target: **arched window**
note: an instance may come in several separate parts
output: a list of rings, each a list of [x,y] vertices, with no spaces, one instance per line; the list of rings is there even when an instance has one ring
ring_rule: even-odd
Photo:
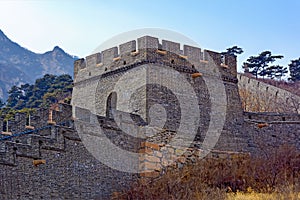
[[[117,94],[116,92],[112,92],[112,94],[111,92],[107,99],[106,106],[106,117],[109,118],[113,118],[113,112],[111,111],[116,110],[117,100]]]

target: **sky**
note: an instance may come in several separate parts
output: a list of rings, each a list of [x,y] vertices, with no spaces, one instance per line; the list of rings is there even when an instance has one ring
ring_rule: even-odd
[[[227,48],[236,45],[243,48],[244,53],[238,57],[239,72],[241,64],[250,56],[254,56],[265,50],[269,50],[275,55],[284,55],[284,59],[276,63],[286,65],[292,60],[300,57],[300,1],[296,0],[271,0],[213,0],[209,1],[195,0],[178,1],[174,0],[113,0],[105,1],[57,0],[16,1],[0,0],[0,29],[12,40],[24,47],[36,53],[43,53],[51,50],[57,45],[70,54],[80,57],[84,57],[92,53],[95,48],[112,37],[121,33],[142,28],[157,28],[175,31],[193,40],[202,48],[221,52]]]

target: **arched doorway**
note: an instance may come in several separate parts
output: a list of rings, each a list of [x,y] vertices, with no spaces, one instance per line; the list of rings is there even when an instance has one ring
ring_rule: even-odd
[[[111,92],[113,93],[110,93],[107,99],[106,106],[106,116],[107,118],[111,118],[112,120],[113,116],[113,112],[111,111],[116,110],[117,100],[117,93],[115,92]]]

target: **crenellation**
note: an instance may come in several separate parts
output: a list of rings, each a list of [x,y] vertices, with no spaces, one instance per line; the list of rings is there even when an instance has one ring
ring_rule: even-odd
[[[87,69],[91,69],[96,67],[97,64],[101,63],[102,59],[101,61],[101,53],[97,53],[90,55],[86,57],[86,63]]]
[[[201,50],[200,48],[187,45],[184,45],[183,47],[183,51],[184,55],[188,57],[188,59],[195,62],[199,62],[200,60],[204,60],[202,59],[201,58]]]
[[[86,68],[86,63],[84,58],[80,58],[82,59],[79,59],[75,61],[74,62],[74,80],[77,76],[78,72],[82,69]]]
[[[136,50],[136,40],[132,40],[132,41],[127,42],[123,44],[119,45],[119,52],[120,56],[124,55],[125,54],[132,53],[130,52],[135,52]]]
[[[113,59],[117,57],[118,57],[118,47],[114,47],[107,49],[103,51],[102,52],[102,62],[104,66],[106,66],[112,63]]]
[[[225,57],[225,66],[226,64],[229,68],[231,72],[234,76],[237,76],[237,61],[236,56],[232,55],[230,55],[226,54]]]
[[[162,40],[162,49],[176,54],[180,54],[180,43],[170,41],[166,40]]]
[[[11,128],[11,132],[14,133],[20,132],[25,129],[27,118],[27,113],[16,113],[15,116],[14,120],[11,121],[13,124]]]
[[[29,118],[29,114],[27,113],[19,113],[19,112],[15,114],[14,118],[7,121],[2,118],[0,118],[0,125],[1,129],[0,132],[8,132],[12,134],[19,133],[26,130],[28,128],[34,130],[35,128],[39,128],[44,126],[47,125],[48,115],[49,111],[46,109],[40,109],[35,113],[30,114],[30,121]],[[66,114],[69,118],[70,112],[70,111],[65,109],[64,112],[66,112],[62,115],[66,116]],[[60,119],[65,119],[65,117],[60,117]],[[8,124],[8,129],[7,127]]]
[[[141,37],[137,39],[138,43],[138,50],[150,48],[148,49],[159,49],[159,39],[154,37],[148,36],[145,36]]]
[[[32,126],[36,128],[39,128],[43,126],[47,125],[48,116],[49,112],[48,109],[40,109],[30,115],[30,126]]]
[[[129,41],[120,45],[89,56],[84,60],[80,60],[74,64],[74,68],[75,78],[79,69],[85,69],[85,62],[88,67],[86,71],[82,71],[80,76],[76,82],[87,80],[89,80],[94,77],[104,75],[105,77],[111,75],[121,70],[121,68],[125,68],[134,64],[145,61],[161,63],[171,63],[172,66],[179,65],[183,68],[188,68],[192,66],[199,65],[200,67],[206,67],[204,63],[213,62],[220,67],[220,71],[225,76],[224,80],[231,80],[236,74],[236,58],[231,56],[222,57],[220,53],[206,50],[202,52],[200,48],[183,44],[183,49],[180,49],[180,43],[164,40],[160,44],[158,38],[149,36],[144,36],[133,40]],[[185,69],[180,70],[185,72]]]
[[[206,49],[206,53],[209,55],[204,55],[210,58],[212,62],[213,62],[217,65],[220,66],[222,62],[221,61],[221,54],[213,51],[207,50]]]

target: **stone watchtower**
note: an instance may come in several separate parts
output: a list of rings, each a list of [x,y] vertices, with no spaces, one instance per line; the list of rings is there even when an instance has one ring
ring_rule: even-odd
[[[245,143],[239,143],[240,132],[238,131],[243,122],[243,113],[238,92],[236,64],[236,56],[222,54],[186,45],[180,50],[180,43],[164,40],[160,43],[158,38],[145,36],[134,40],[111,48],[76,61],[74,68],[73,110],[74,117],[93,122],[86,113],[79,110],[87,110],[97,116],[99,121],[108,123],[106,119],[112,119],[123,133],[139,137],[144,134],[143,139],[160,143],[169,143],[175,134],[182,131],[189,132],[185,136],[176,138],[177,144],[189,137],[189,133],[195,130],[194,145],[201,148],[241,151]],[[141,127],[149,127],[144,133],[140,133]],[[216,145],[208,146],[215,141]]]

